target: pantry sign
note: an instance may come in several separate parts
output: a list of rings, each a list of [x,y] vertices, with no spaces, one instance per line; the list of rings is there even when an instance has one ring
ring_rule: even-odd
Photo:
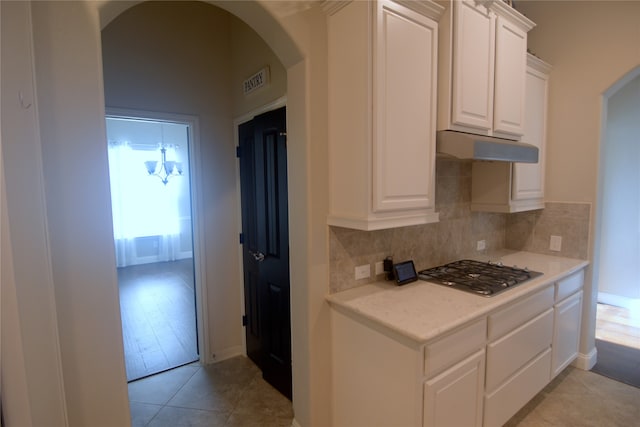
[[[269,66],[263,68],[248,78],[243,82],[243,90],[245,96],[252,92],[262,87],[266,86],[269,82]]]

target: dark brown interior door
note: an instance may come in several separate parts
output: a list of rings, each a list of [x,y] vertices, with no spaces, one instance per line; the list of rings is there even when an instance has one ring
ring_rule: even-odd
[[[283,107],[258,116],[239,127],[239,147],[242,205],[242,229],[247,355],[262,369],[263,378],[291,400],[291,336],[290,311],[288,214],[286,132],[286,111]]]

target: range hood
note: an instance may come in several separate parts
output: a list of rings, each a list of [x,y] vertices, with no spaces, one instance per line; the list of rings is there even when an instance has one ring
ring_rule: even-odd
[[[446,154],[461,159],[485,160],[511,162],[534,163],[538,163],[538,148],[532,145],[506,139],[493,137],[476,135],[463,132],[448,130],[445,130],[436,132],[436,150],[437,154]]]

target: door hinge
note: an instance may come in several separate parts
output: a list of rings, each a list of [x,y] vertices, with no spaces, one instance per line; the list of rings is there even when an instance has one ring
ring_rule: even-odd
[[[242,317],[242,326],[246,326],[247,324],[247,317],[248,316],[244,315]]]
[[[239,158],[241,157],[241,148],[242,147],[238,146],[236,148],[236,157]]]
[[[243,233],[240,233],[239,236],[239,244],[244,244],[244,237]]]

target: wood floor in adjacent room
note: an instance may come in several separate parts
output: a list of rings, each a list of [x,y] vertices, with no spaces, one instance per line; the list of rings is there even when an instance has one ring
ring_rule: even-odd
[[[598,339],[629,347],[640,349],[640,312],[633,312],[629,309],[615,306],[597,303],[596,330],[596,339]]]
[[[160,372],[198,360],[193,271],[192,259],[178,261],[148,264],[119,268],[118,274],[127,380],[130,381]]]

